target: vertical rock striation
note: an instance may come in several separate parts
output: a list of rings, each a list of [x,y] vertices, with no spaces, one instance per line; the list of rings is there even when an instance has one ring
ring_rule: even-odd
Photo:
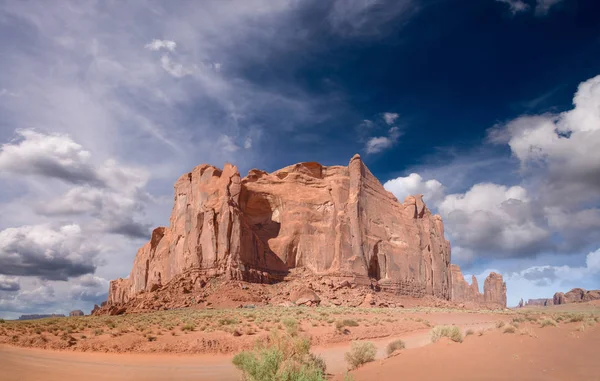
[[[253,169],[243,179],[235,166],[228,164],[222,170],[209,165],[200,165],[178,179],[175,185],[175,198],[169,226],[156,228],[149,241],[138,250],[129,278],[110,281],[108,305],[123,304],[140,293],[155,291],[175,279],[188,276],[192,279],[218,276],[252,282],[271,283],[283,280],[291,269],[304,268],[317,275],[345,277],[357,284],[369,284],[375,280],[382,289],[404,295],[420,297],[429,295],[448,300],[455,294],[450,273],[450,244],[444,237],[442,218],[431,213],[420,196],[409,196],[401,204],[372,174],[356,154],[346,166],[324,166],[314,162],[298,163],[271,173]],[[498,284],[496,278],[491,279],[481,300],[502,299],[502,279],[500,275]],[[457,287],[456,298],[462,298],[468,295]]]
[[[451,263],[450,268],[452,286],[451,295],[451,301],[470,303],[481,305],[485,305],[489,307],[506,307],[506,286],[501,275],[493,272],[489,274],[484,283],[484,293],[480,294],[478,282],[475,276],[472,276],[472,281],[470,285],[464,278],[459,266]]]

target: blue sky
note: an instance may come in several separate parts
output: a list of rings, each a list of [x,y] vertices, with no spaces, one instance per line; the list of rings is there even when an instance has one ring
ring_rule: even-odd
[[[166,224],[172,204],[172,185],[177,177],[199,163],[235,163],[243,174],[253,167],[271,171],[299,161],[318,161],[326,165],[345,164],[358,151],[373,173],[400,199],[411,193],[423,193],[429,208],[442,215],[453,250],[453,261],[481,280],[492,270],[505,274],[510,305],[522,298],[544,297],[575,287],[600,288],[600,131],[600,3],[594,0],[404,0],[268,1],[264,0],[180,2],[139,1],[130,3],[56,0],[50,9],[43,1],[0,1],[0,180],[0,316],[13,317],[30,312],[66,312],[74,308],[88,309],[105,298],[109,279],[128,275],[135,253],[152,227]]]

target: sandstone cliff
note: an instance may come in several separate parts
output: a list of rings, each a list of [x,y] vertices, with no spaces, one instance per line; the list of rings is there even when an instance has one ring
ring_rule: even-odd
[[[484,283],[484,293],[480,294],[478,282],[475,276],[472,276],[472,280],[471,285],[465,280],[459,266],[451,263],[450,268],[452,289],[451,287],[451,300],[458,302],[462,302],[482,305],[486,305],[490,307],[506,307],[506,286],[501,275],[493,272],[489,274]]]
[[[202,279],[216,276],[257,283],[274,283],[285,279],[290,270],[300,268],[318,276],[345,277],[355,284],[366,285],[376,282],[378,288],[398,294],[416,297],[431,296],[448,300],[452,297],[452,280],[450,274],[450,244],[444,237],[444,227],[440,217],[431,213],[420,196],[410,196],[401,204],[372,174],[356,154],[346,166],[323,166],[315,162],[300,163],[269,173],[254,169],[243,179],[235,166],[227,164],[223,170],[209,165],[200,165],[178,179],[175,185],[175,198],[169,226],[156,228],[149,241],[138,251],[129,278],[111,281],[107,306],[124,304],[141,293],[154,291],[175,280],[188,279],[185,289],[193,288]],[[502,276],[486,281],[483,301],[492,298],[498,305],[505,305],[505,286],[502,294]]]
[[[526,305],[531,306],[549,306],[553,305],[553,299],[543,298],[539,298],[537,299],[529,299],[526,304]]]
[[[570,291],[566,293],[558,292],[554,294],[553,300],[553,304],[556,305],[572,303],[587,302],[595,300],[600,300],[600,290],[587,290],[580,288],[575,288]]]

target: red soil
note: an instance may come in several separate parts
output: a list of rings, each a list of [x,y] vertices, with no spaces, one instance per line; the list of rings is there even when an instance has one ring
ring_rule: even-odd
[[[531,330],[537,337],[526,335],[504,333],[497,329],[485,332],[483,336],[473,335],[467,337],[463,343],[456,343],[446,340],[425,347],[403,351],[398,355],[379,362],[369,364],[351,373],[355,381],[372,380],[509,380],[600,380],[600,364],[595,356],[600,348],[600,326],[589,327],[582,332],[578,331],[581,323],[570,323],[555,327],[545,327],[520,325]],[[334,380],[342,380],[343,376],[339,376]]]

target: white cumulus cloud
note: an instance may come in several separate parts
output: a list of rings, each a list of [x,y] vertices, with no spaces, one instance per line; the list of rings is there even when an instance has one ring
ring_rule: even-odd
[[[399,114],[397,113],[385,112],[382,116],[385,122],[389,125],[393,125],[398,118],[399,118]]]
[[[155,39],[150,43],[149,43],[144,47],[150,50],[157,51],[161,49],[165,49],[169,51],[173,51],[175,50],[177,45],[176,42],[168,40],[163,40]]]
[[[408,176],[395,178],[384,183],[384,188],[392,193],[402,202],[407,196],[411,195],[422,194],[424,201],[429,205],[436,206],[444,199],[444,186],[437,180],[433,179],[429,180],[424,180],[418,173],[412,173]]]
[[[365,148],[367,154],[373,154],[381,152],[393,147],[397,143],[399,138],[401,135],[400,131],[397,127],[393,127],[388,130],[388,135],[386,136],[373,137],[367,140]]]

